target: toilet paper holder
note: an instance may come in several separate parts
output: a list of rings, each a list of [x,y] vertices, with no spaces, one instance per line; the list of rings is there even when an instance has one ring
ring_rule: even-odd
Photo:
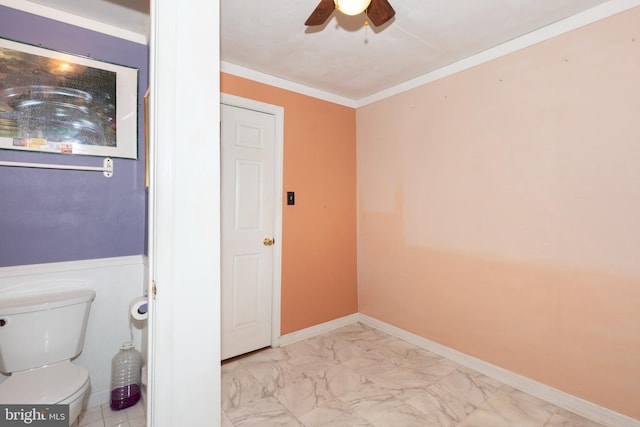
[[[131,301],[129,308],[130,314],[133,319],[138,320],[143,320],[147,319],[148,315],[148,299],[145,295],[145,297],[138,297]]]

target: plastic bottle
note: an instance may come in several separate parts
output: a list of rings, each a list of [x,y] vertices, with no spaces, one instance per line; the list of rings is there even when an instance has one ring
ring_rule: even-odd
[[[110,405],[112,409],[117,410],[123,409],[132,406],[137,403],[141,396],[141,372],[142,356],[134,347],[133,343],[129,342],[124,342],[119,351],[112,359],[111,386],[111,398]]]

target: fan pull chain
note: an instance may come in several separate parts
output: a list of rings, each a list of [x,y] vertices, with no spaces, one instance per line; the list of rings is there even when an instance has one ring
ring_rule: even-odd
[[[368,38],[369,30],[369,21],[367,20],[366,19],[364,23],[365,31],[365,36],[364,43],[367,44],[368,44],[369,40]]]

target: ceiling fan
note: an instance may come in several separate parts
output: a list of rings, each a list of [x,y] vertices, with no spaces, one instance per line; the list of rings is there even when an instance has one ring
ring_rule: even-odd
[[[391,6],[387,0],[321,0],[319,4],[305,22],[305,25],[310,26],[322,25],[329,17],[335,8],[348,15],[356,15],[365,11],[368,18],[375,26],[379,26],[390,20],[395,15],[395,11]]]

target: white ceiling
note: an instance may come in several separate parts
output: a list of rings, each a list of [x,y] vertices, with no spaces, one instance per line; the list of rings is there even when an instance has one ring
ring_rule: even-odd
[[[221,0],[221,57],[222,61],[352,100],[361,99],[443,67],[604,3],[620,3],[624,0],[390,0],[397,14],[390,22],[378,28],[364,26],[364,15],[349,17],[336,11],[323,27],[305,27],[304,22],[320,0]],[[149,24],[149,0],[33,0],[32,2],[146,36]]]

